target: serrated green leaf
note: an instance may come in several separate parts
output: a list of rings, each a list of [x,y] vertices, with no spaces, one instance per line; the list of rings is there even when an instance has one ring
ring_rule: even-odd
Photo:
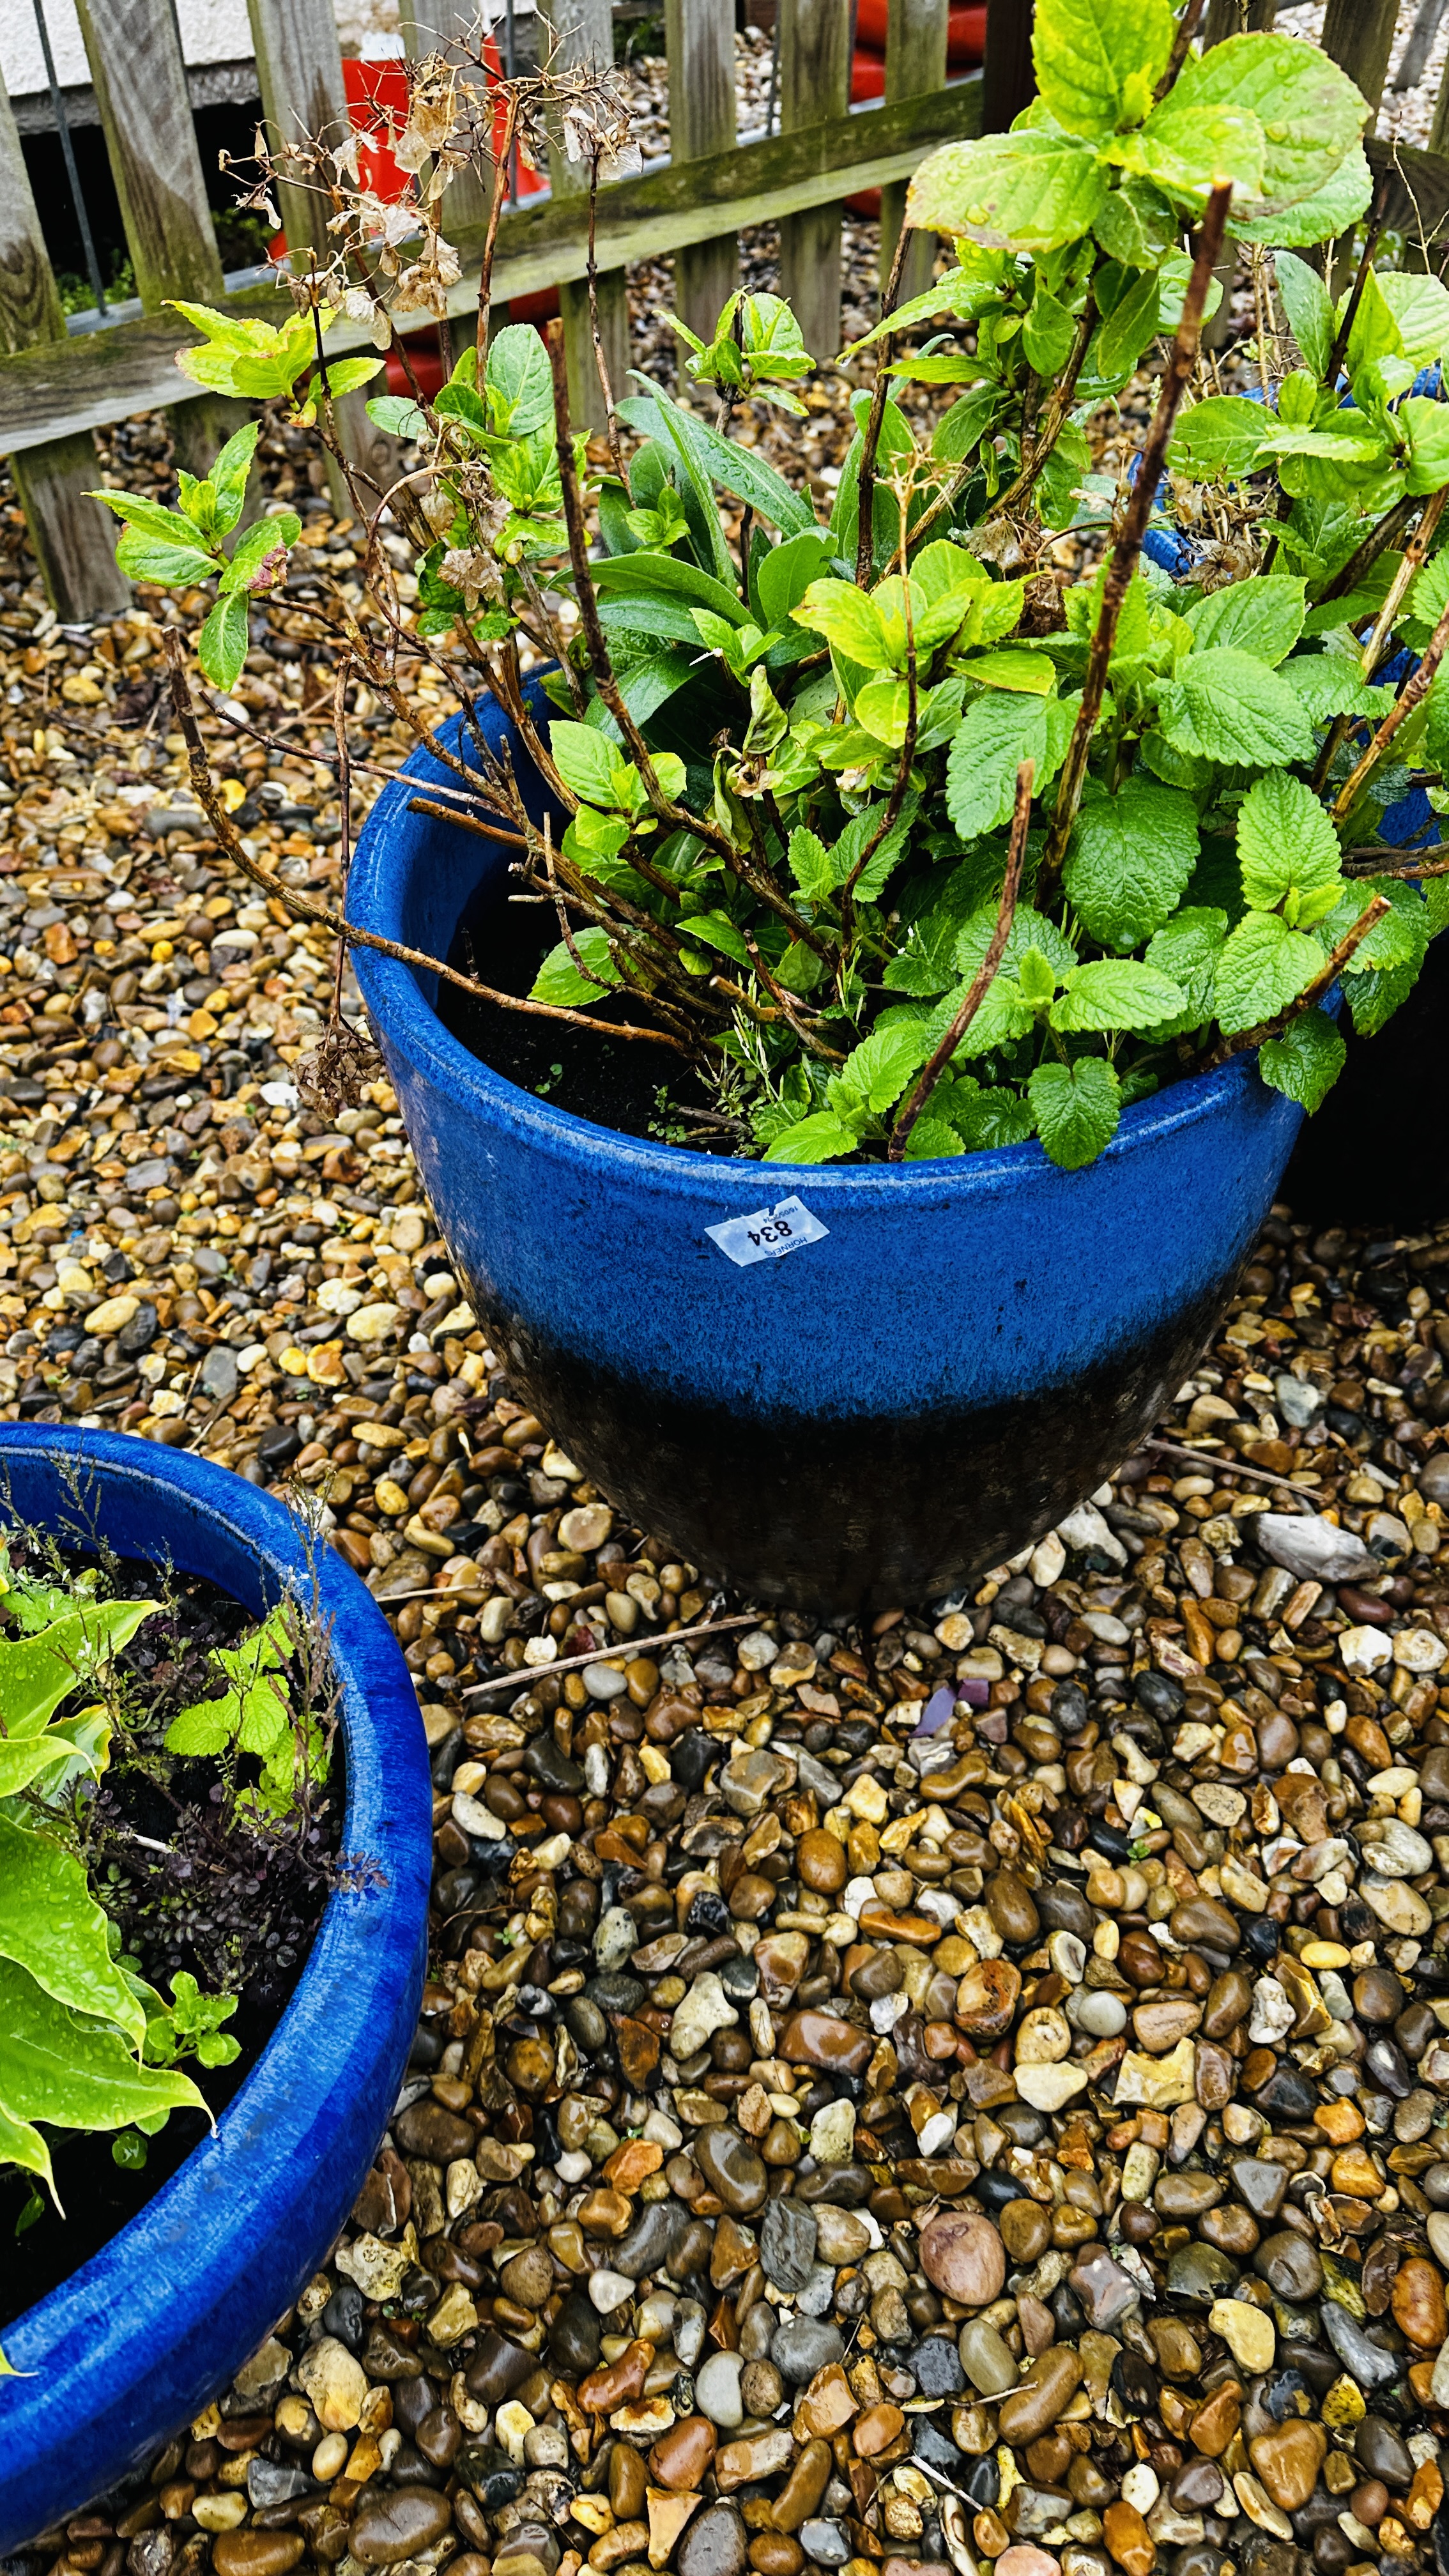
[[[1226,937],[1228,921],[1226,912],[1216,907],[1200,906],[1181,910],[1156,933],[1147,947],[1146,962],[1171,978],[1185,994],[1185,1006],[1178,1025],[1191,1028],[1203,1026],[1214,1014],[1216,969]]]
[[[237,1704],[235,1694],[229,1693],[215,1699],[193,1704],[177,1714],[168,1728],[165,1741],[168,1750],[184,1758],[216,1757],[230,1745],[235,1731]]]
[[[1003,1086],[983,1088],[965,1100],[957,1099],[952,1102],[952,1117],[967,1151],[999,1150],[1025,1142],[1035,1133],[1035,1116],[1029,1102]]]
[[[855,1150],[859,1141],[857,1134],[839,1116],[827,1111],[814,1113],[777,1136],[764,1152],[763,1161],[814,1165],[842,1158]]]
[[[1053,1163],[1066,1170],[1076,1170],[1094,1161],[1114,1137],[1121,1115],[1120,1086],[1113,1067],[1099,1057],[1082,1057],[1070,1064],[1048,1063],[1038,1066],[1028,1081],[1028,1099],[1043,1149]]]
[[[966,1150],[956,1129],[945,1119],[927,1114],[916,1120],[904,1148],[903,1159],[909,1161],[958,1157]]]
[[[1109,136],[1120,126],[1139,122],[1151,109],[1154,88],[1168,61],[1174,23],[1167,0],[1037,0],[1032,32],[1033,60],[1042,109],[1069,133],[1093,139]]]
[[[1219,175],[1231,179],[1237,197],[1249,206],[1261,195],[1267,143],[1257,116],[1237,107],[1190,108],[1173,92],[1138,131],[1117,137],[1102,146],[1104,157],[1150,180],[1168,195],[1191,202],[1204,201]]]
[[[1257,575],[1249,581],[1225,585],[1184,612],[1193,634],[1193,653],[1230,648],[1253,654],[1272,667],[1282,663],[1300,636],[1305,614],[1305,583],[1301,576]]]
[[[845,1119],[865,1113],[880,1114],[894,1105],[932,1051],[925,1021],[894,1021],[878,1026],[852,1051],[845,1065],[829,1079],[828,1098],[832,1111]]]
[[[1276,913],[1248,912],[1229,935],[1217,964],[1216,1007],[1219,1024],[1226,1034],[1235,1034],[1272,1019],[1299,995],[1324,966],[1323,950],[1314,939],[1288,926]]]
[[[1194,756],[1248,768],[1306,762],[1313,756],[1315,738],[1301,699],[1283,678],[1258,657],[1232,647],[1193,652],[1180,667],[1176,680],[1160,694],[1159,723],[1168,743]]]
[[[1373,176],[1362,146],[1355,143],[1320,189],[1287,207],[1257,217],[1250,209],[1241,218],[1234,212],[1233,231],[1236,238],[1258,247],[1308,248],[1331,239],[1352,228],[1367,211],[1373,194]]]
[[[707,911],[682,918],[678,925],[681,936],[696,941],[730,957],[733,961],[747,967],[751,964],[749,949],[738,927],[719,911]]]
[[[1263,1080],[1311,1113],[1317,1109],[1340,1073],[1346,1056],[1345,1041],[1327,1013],[1318,1007],[1295,1018],[1280,1037],[1265,1042],[1259,1050],[1258,1064]]]
[[[1077,966],[1068,976],[1065,989],[1053,1004],[1049,1016],[1052,1027],[1063,1032],[1147,1030],[1179,1014],[1187,999],[1175,982],[1152,966],[1131,959],[1101,959]]]
[[[1244,894],[1250,907],[1266,911],[1283,905],[1290,924],[1300,919],[1299,897],[1340,882],[1342,853],[1332,822],[1309,785],[1281,771],[1272,772],[1254,782],[1239,811],[1238,848]]]
[[[613,743],[600,731],[591,725],[559,718],[551,722],[549,740],[550,753],[567,788],[594,805],[608,809],[617,805],[613,771],[619,756]]]
[[[590,926],[574,933],[574,946],[589,974],[582,974],[575,965],[567,944],[561,940],[548,954],[539,969],[531,989],[530,998],[564,1008],[584,1008],[604,998],[604,989],[616,986],[621,980],[609,949],[608,934],[599,926]]]
[[[1015,132],[943,145],[926,158],[910,184],[906,221],[917,227],[971,238],[990,246],[1040,252],[1057,249],[1091,231],[1107,194],[1107,177],[1090,148],[1067,134],[1020,129]]]
[[[1082,805],[1072,834],[1063,880],[1067,896],[1090,936],[1102,946],[1122,953],[1138,947],[1165,922],[1191,879],[1199,848],[1197,813],[1191,797],[1177,790],[1132,777],[1115,796],[1095,796]]]
[[[1294,655],[1281,666],[1281,674],[1294,688],[1311,720],[1317,725],[1341,714],[1368,715],[1378,720],[1386,712],[1393,693],[1365,682],[1359,662],[1337,652]]]
[[[948,754],[946,802],[951,822],[964,841],[971,841],[1003,824],[1013,813],[1019,764],[1028,757],[1035,762],[1033,792],[1038,798],[1059,769],[1070,741],[1075,707],[1057,700],[1039,700],[1012,693],[993,691],[975,700],[967,710]]]

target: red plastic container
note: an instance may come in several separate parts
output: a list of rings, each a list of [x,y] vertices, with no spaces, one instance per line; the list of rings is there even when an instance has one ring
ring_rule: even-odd
[[[947,62],[949,71],[962,71],[978,67],[984,60],[987,12],[986,6],[956,6],[949,9]],[[885,56],[888,0],[857,0],[856,43],[862,49]]]

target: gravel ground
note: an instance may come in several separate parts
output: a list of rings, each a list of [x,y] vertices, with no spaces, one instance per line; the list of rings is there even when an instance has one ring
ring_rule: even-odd
[[[1035,1549],[952,1601],[904,1605],[860,1632],[750,1611],[612,1512],[515,1394],[458,1293],[384,1080],[330,1125],[298,1100],[295,1071],[326,1019],[331,960],[230,874],[194,814],[161,695],[157,595],[109,627],[67,633],[45,613],[14,508],[0,520],[0,1084],[9,1094],[0,1150],[0,1412],[113,1427],[208,1454],[305,1508],[386,1604],[417,1682],[436,1787],[435,1949],[410,2074],[350,2227],[237,2384],[139,2478],[11,2563],[20,2576],[283,2576],[296,2565],[505,2576],[952,2576],[1398,2576],[1431,2564],[1449,2412],[1449,1685],[1449,1228],[1401,1243],[1311,1234],[1278,1209],[1213,1344],[1146,1449]],[[217,750],[243,829],[296,882],[336,886],[338,819],[326,747],[333,660],[298,574],[237,695],[287,754],[232,735]],[[302,510],[315,563],[348,583],[355,537],[278,439],[269,471]],[[763,444],[828,489],[843,406],[826,398],[801,434],[756,424]],[[166,480],[161,425],[134,422],[107,447],[116,478]],[[848,294],[865,315],[875,244],[864,225],[848,235]],[[645,361],[661,276],[634,279]],[[374,751],[402,749],[374,709]]]

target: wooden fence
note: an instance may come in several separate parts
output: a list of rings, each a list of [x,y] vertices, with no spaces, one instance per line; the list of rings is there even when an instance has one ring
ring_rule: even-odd
[[[191,388],[173,363],[185,330],[164,303],[175,295],[270,318],[279,307],[274,285],[224,289],[173,10],[155,0],[78,0],[84,37],[142,314],[76,335],[67,332],[8,100],[0,86],[0,455],[7,455],[49,596],[62,620],[82,622],[118,612],[130,596],[114,560],[115,522],[86,492],[99,479],[92,432],[141,411],[167,408],[181,461],[199,471],[233,424],[226,405]],[[733,0],[667,0],[671,151],[669,160],[601,190],[596,218],[600,316],[616,384],[625,381],[628,262],[673,253],[680,309],[695,326],[712,321],[736,280],[738,227],[778,219],[784,277],[813,350],[831,356],[840,344],[840,201],[879,186],[891,246],[909,173],[933,144],[981,130],[982,75],[947,82],[948,0],[890,0],[885,101],[850,111],[849,0],[780,0],[777,132],[736,141]],[[593,417],[599,397],[588,334],[586,224],[578,171],[554,155],[550,190],[503,215],[492,284],[498,302],[556,286],[568,334],[571,384],[580,418]],[[274,144],[345,128],[348,115],[332,0],[248,0],[263,109]],[[610,0],[541,0],[540,17],[567,61],[612,61]],[[474,189],[448,228],[464,255],[464,273],[448,302],[460,318],[473,310],[486,204]],[[473,22],[471,0],[411,0],[402,15],[425,48]],[[383,470],[361,396],[342,406],[348,451]],[[1000,57],[1030,24],[1030,0],[992,0]],[[305,199],[279,207],[292,241],[310,237]],[[328,337],[333,353],[367,345],[362,329],[341,321]],[[1011,83],[997,79],[1009,122]]]
[[[778,220],[783,278],[811,348],[827,356],[839,346],[841,200],[868,188],[882,189],[883,267],[895,243],[909,173],[936,142],[1006,127],[1031,96],[1031,0],[990,0],[985,73],[947,82],[948,0],[889,0],[884,101],[850,110],[850,0],[779,0],[778,132],[736,140],[733,0],[666,0],[671,158],[600,192],[597,214],[600,318],[615,384],[625,381],[628,263],[672,253],[679,308],[696,329],[710,323],[736,280],[738,228]],[[200,471],[241,411],[191,387],[173,365],[182,328],[164,302],[175,295],[271,317],[278,310],[275,286],[224,289],[173,10],[152,0],[77,0],[140,302],[140,316],[73,336],[67,332],[10,106],[0,84],[0,451],[9,461],[50,599],[63,621],[84,622],[122,610],[130,592],[114,561],[115,521],[85,494],[98,478],[93,432],[143,410],[168,409],[180,461]],[[503,215],[493,276],[497,302],[556,286],[568,334],[571,387],[578,417],[595,416],[599,394],[588,334],[586,229],[579,172],[555,155],[549,190]],[[264,115],[275,144],[346,126],[348,114],[332,0],[248,0]],[[1449,229],[1448,80],[1427,152],[1370,145],[1384,219],[1407,231]],[[1377,108],[1382,95],[1399,0],[1329,0],[1322,42]],[[540,16],[567,61],[612,60],[610,0],[540,0]],[[475,187],[452,202],[465,271],[448,302],[460,319],[473,312],[486,202]],[[473,0],[403,0],[404,33],[420,51],[472,25]],[[1205,41],[1272,23],[1275,0],[1207,0]],[[380,475],[388,462],[359,395],[339,407],[348,451]],[[307,201],[282,190],[281,213],[294,241],[308,237]],[[340,322],[327,343],[336,354],[366,344],[361,328]]]

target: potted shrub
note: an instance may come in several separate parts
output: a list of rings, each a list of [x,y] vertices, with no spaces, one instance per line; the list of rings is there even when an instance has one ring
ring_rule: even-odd
[[[1445,912],[1442,886],[1405,883],[1400,854],[1372,855],[1384,782],[1437,762],[1445,558],[1428,559],[1449,468],[1444,409],[1410,386],[1449,305],[1435,281],[1361,274],[1340,309],[1291,250],[1275,279],[1303,364],[1277,329],[1263,244],[1306,246],[1351,227],[1369,198],[1359,94],[1315,48],[1267,34],[1192,52],[1194,13],[1041,0],[1034,29],[1039,97],[1014,132],[939,150],[913,183],[910,219],[955,241],[955,267],[871,334],[879,363],[828,513],[730,432],[743,405],[795,406],[810,361],[788,309],[768,295],[733,300],[708,347],[686,333],[689,407],[652,385],[609,406],[608,453],[571,433],[561,342],[509,327],[465,351],[431,406],[372,405],[422,456],[393,494],[418,586],[400,595],[374,518],[366,560],[375,612],[339,605],[338,648],[417,730],[420,750],[374,805],[347,891],[345,936],[451,1251],[521,1391],[558,1423],[585,1472],[695,1559],[767,1594],[843,1608],[944,1591],[1050,1523],[1141,1434],[1200,1343],[1269,1202],[1303,1112],[1320,1102],[1342,1059],[1336,997],[1372,1026],[1400,1000]],[[263,519],[225,562],[245,464],[235,443],[214,487],[184,487],[179,514],[107,495],[130,522],[122,560],[155,578],[219,578],[200,661],[223,688],[242,670],[249,599],[285,562],[286,519]],[[312,308],[277,335],[193,313],[209,340],[180,363],[223,391],[293,387],[332,446],[319,329],[346,302],[391,327],[377,266],[292,287]],[[1227,221],[1256,262],[1264,402],[1216,389],[1197,345]],[[1156,342],[1164,352],[1132,476],[1093,478],[1084,422],[1131,383]],[[448,274],[444,149],[404,277],[414,298]],[[175,705],[216,835],[256,876],[208,773],[178,646]],[[1142,559],[1144,535],[1190,512],[1209,537],[1181,581]],[[408,687],[419,657],[442,662],[464,711],[432,741]],[[596,167],[619,140],[609,100],[574,91],[564,122]],[[923,444],[890,393],[898,378],[963,388]],[[366,254],[369,216],[316,154],[340,253]],[[465,119],[432,66],[413,92],[435,141]],[[1384,645],[1413,630],[1423,658],[1397,692],[1374,681]],[[1047,549],[1074,525],[1092,542],[1073,579]],[[348,1041],[334,1030],[321,1072],[335,1081]],[[541,113],[546,79],[510,110]]]
[[[5,1529],[44,1533],[52,1558],[21,1580],[5,1565],[0,1691],[6,1722],[0,1804],[5,1884],[0,1966],[6,2001],[0,2049],[0,2160],[34,2185],[12,2263],[41,2236],[39,2199],[63,2184],[76,2230],[96,2236],[86,2208],[117,2132],[118,2162],[134,2168],[171,2111],[208,2106],[193,2075],[236,2058],[231,1999],[178,1975],[169,2005],[107,1929],[105,1873],[84,1866],[92,1809],[127,1758],[139,1764],[180,1843],[186,1794],[205,1799],[212,1756],[240,1747],[228,1777],[237,1801],[282,1819],[323,1769],[322,1696],[292,1684],[291,1646],[309,1636],[329,1674],[346,1805],[312,1951],[274,2028],[233,2070],[244,2079],[211,2128],[148,2200],[137,2175],[135,2216],[4,2328],[0,2395],[0,2548],[15,2548],[143,2464],[224,2385],[290,2306],[351,2205],[391,2109],[414,2032],[425,1959],[432,1812],[424,1742],[410,1678],[382,1615],[355,1576],[269,1496],[189,1455],[113,1435],[8,1424],[0,1430]],[[206,1602],[161,1594],[194,1576],[244,1612],[241,1641],[167,1724],[165,1762],[151,1716]],[[156,1621],[171,1657],[119,1673],[109,1659]],[[110,1848],[125,1854],[137,1839],[117,1808]],[[47,2214],[61,2257],[67,2230]]]

